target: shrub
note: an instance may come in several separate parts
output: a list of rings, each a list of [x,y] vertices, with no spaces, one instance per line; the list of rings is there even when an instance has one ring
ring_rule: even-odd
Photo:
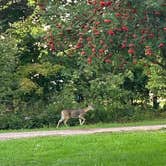
[[[64,106],[53,103],[48,106],[44,109],[35,112],[32,110],[28,112],[27,111],[17,112],[8,112],[0,115],[0,129],[12,129],[31,128],[39,128],[47,126],[48,127],[55,127],[57,123],[60,118],[60,113],[63,108],[62,107]],[[165,118],[166,116],[165,112],[154,111],[153,109],[149,108],[147,110],[143,110],[143,108],[136,106],[127,105],[121,106],[114,104],[113,106],[109,105],[106,107],[102,105],[98,104],[99,105],[95,105],[95,110],[89,111],[86,115],[86,122],[87,124],[91,123],[106,122],[123,122],[134,121],[147,120],[154,119],[157,117]],[[68,123],[71,126],[78,125],[79,123],[78,119],[70,119]],[[77,108],[79,107],[74,107]]]

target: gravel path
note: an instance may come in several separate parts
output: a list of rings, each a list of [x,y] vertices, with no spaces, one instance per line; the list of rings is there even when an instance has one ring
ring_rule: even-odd
[[[74,135],[93,134],[98,133],[115,132],[122,132],[139,131],[152,131],[157,130],[166,129],[166,125],[153,125],[151,126],[144,126],[126,127],[122,127],[104,128],[86,129],[74,129],[62,130],[44,131],[38,131],[24,132],[20,132],[4,133],[0,133],[0,140],[7,140],[11,139],[26,138],[34,137],[45,136],[63,136]]]

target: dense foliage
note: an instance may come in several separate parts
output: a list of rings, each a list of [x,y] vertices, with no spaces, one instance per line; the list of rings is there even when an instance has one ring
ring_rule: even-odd
[[[123,1],[111,0],[63,1],[36,1],[30,0],[28,1],[0,1],[0,62],[1,69],[0,78],[0,128],[27,128],[40,127],[46,125],[54,125],[59,117],[60,111],[64,108],[76,108],[85,107],[88,103],[93,102],[95,110],[88,113],[88,122],[109,121],[119,121],[138,120],[157,117],[164,114],[165,110],[164,101],[166,94],[166,70],[165,72],[166,64],[166,4],[164,0],[147,0],[143,1],[133,0],[125,0]],[[23,6],[23,10],[17,11],[19,5]]]

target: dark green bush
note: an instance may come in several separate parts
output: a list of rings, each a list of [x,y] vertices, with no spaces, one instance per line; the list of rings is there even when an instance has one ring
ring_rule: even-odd
[[[2,115],[0,115],[0,129],[18,129],[23,128],[24,121],[23,120],[20,115],[13,113],[10,112]]]
[[[10,112],[0,115],[0,129],[14,129],[29,128],[50,127],[55,127],[57,123],[60,118],[60,113],[62,109],[61,105],[51,104],[49,106],[42,110],[34,112],[35,111],[23,112]],[[147,120],[154,119],[157,117],[166,117],[166,116],[165,112],[153,111],[155,110],[151,109],[144,110],[140,107],[136,106],[132,106],[116,107],[112,107],[110,104],[107,108],[102,105],[98,105],[93,111],[89,111],[86,115],[86,124],[102,122],[121,122],[134,121]],[[68,123],[68,124],[72,126],[74,125],[78,125],[79,123],[78,119],[70,119]]]

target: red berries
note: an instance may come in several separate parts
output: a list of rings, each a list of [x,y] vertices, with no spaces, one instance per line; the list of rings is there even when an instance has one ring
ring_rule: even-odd
[[[82,51],[81,54],[83,56],[87,53],[84,51]]]
[[[132,42],[131,44],[130,42],[129,47],[128,53],[132,55],[135,54],[135,49],[134,48],[135,46]]]
[[[104,49],[99,49],[99,53],[103,54],[105,51]]]
[[[108,34],[112,36],[116,34],[115,33],[111,28],[109,31],[108,29]]]
[[[151,33],[147,36],[150,38],[154,38],[155,37],[154,33]]]
[[[92,52],[95,53],[96,51],[96,49],[94,48],[92,48]]]
[[[106,19],[105,18],[104,23],[110,23],[113,22],[109,19]]]
[[[51,51],[55,51],[55,47],[54,42],[50,41],[49,44],[50,49]]]
[[[132,36],[135,40],[138,36],[136,34],[133,34]]]
[[[129,48],[136,46],[132,43],[130,43],[129,46]]]
[[[160,43],[158,46],[160,48],[162,48],[166,45],[164,43]]]
[[[104,44],[104,40],[100,40],[100,45],[103,45]]]
[[[94,33],[94,34],[98,36],[99,34],[100,36],[100,31],[99,30],[95,30]]]
[[[142,53],[147,56],[153,55],[154,57],[158,58],[160,49],[166,46],[163,36],[166,32],[166,26],[163,24],[159,24],[159,26],[152,26],[153,20],[149,19],[148,18],[149,13],[143,6],[139,7],[143,9],[139,10],[135,3],[129,3],[130,5],[126,3],[121,3],[120,1],[104,0],[87,0],[87,11],[82,10],[79,17],[79,15],[73,18],[69,18],[69,22],[65,24],[70,26],[71,28],[66,29],[64,23],[60,21],[53,23],[59,35],[59,31],[64,34],[62,36],[58,35],[57,41],[60,41],[59,47],[56,41],[56,47],[57,53],[60,46],[68,49],[70,42],[73,47],[77,49],[76,52],[78,52],[81,57],[82,54],[82,59],[85,58],[87,64],[95,63],[95,58],[97,58],[103,62],[108,63],[116,61],[118,59],[114,58],[108,57],[109,52],[115,53],[117,53],[123,56],[130,57],[127,63],[132,63],[134,64],[139,63],[139,58],[142,58]],[[155,8],[151,10],[150,14],[154,14],[153,16],[156,18],[161,15],[162,16],[163,11],[157,10]],[[51,50],[55,50],[54,42],[51,41],[49,44]],[[138,63],[136,58],[132,60],[134,56],[138,57]],[[72,29],[72,33],[66,33],[65,34],[66,30],[70,32]],[[79,22],[75,24],[75,20]],[[56,31],[54,33],[56,36]],[[139,12],[139,15],[136,14]],[[145,58],[149,59],[148,57]]]
[[[147,56],[151,56],[152,54],[152,50],[150,46],[146,46],[145,49],[145,55]]]
[[[135,52],[136,51],[132,48],[129,48],[128,53],[133,55]]]
[[[116,13],[115,16],[117,17],[121,17],[122,16],[121,13]]]
[[[100,1],[100,6],[103,7],[108,7],[112,5],[112,2],[111,1],[103,2],[105,1]]]
[[[122,43],[121,47],[122,49],[126,48],[126,44],[124,43]]]
[[[77,42],[76,49],[79,49],[83,47],[83,45],[80,41],[78,44]]]
[[[91,64],[92,62],[92,57],[88,57],[87,62],[88,60],[88,64]]]
[[[111,63],[112,61],[111,60],[106,58],[105,60],[104,58],[104,62],[107,63]]]
[[[50,34],[50,39],[48,43],[48,45],[51,51],[55,51],[54,37],[51,31]]]
[[[123,31],[127,32],[129,30],[127,26],[122,26],[121,30],[122,28],[122,32]]]

